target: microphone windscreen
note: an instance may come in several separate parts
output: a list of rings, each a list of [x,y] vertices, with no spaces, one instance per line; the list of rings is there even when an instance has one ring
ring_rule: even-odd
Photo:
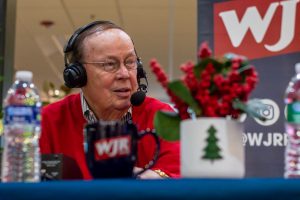
[[[146,96],[144,92],[142,91],[138,91],[134,93],[133,93],[130,99],[132,105],[134,106],[138,106],[142,104],[145,99],[145,95]]]

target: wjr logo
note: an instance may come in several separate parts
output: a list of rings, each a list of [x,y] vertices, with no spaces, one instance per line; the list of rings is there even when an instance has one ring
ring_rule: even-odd
[[[253,146],[258,146],[271,147],[269,146],[275,147],[279,147],[286,146],[287,144],[288,137],[287,134],[283,133],[266,133],[258,132],[260,133],[254,132],[252,133],[244,133],[243,136],[243,143],[244,145]]]
[[[299,23],[300,17],[299,10],[300,0],[287,0],[283,1],[267,0],[239,0],[222,3],[216,3],[214,6],[214,19],[215,25],[214,29],[215,49],[215,54],[220,55],[224,54],[226,52],[236,52],[247,56],[250,58],[255,58],[269,56],[277,54],[299,51],[300,33]]]
[[[94,151],[95,156],[95,160],[102,160],[110,158],[125,156],[129,155],[131,150],[130,149],[131,144],[130,141],[130,137],[128,136],[119,136],[121,137],[116,137],[107,139],[103,139],[96,141],[94,145],[95,149],[95,153]]]

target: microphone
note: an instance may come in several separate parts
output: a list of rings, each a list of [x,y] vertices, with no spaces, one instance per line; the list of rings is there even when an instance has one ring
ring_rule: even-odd
[[[137,72],[137,76],[138,88],[136,92],[132,94],[131,99],[130,97],[130,101],[132,105],[133,106],[137,106],[141,105],[144,101],[146,96],[148,83],[147,79],[146,72],[143,68],[141,60],[138,57],[137,64],[138,62]],[[141,79],[145,79],[145,84],[141,83]]]
[[[147,90],[147,85],[139,83],[139,85],[138,90],[134,93],[132,95],[130,99],[131,104],[134,106],[138,106],[142,104],[145,99]]]
[[[136,91],[138,92],[133,93],[130,99],[131,104],[134,106],[138,106],[142,104],[145,99],[146,95],[145,92],[144,92],[140,90]]]

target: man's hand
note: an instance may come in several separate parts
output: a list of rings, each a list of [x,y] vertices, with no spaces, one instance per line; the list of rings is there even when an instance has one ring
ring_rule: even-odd
[[[148,169],[150,170],[147,170],[143,173],[139,175],[138,174],[138,178],[143,179],[162,179],[162,177],[152,170]],[[143,168],[135,167],[134,166],[133,172],[136,173],[140,172],[142,169]]]

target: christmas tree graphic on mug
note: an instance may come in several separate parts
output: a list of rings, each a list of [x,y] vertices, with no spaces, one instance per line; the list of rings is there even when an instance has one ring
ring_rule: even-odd
[[[214,126],[209,126],[211,127],[207,130],[208,136],[206,139],[207,143],[206,147],[203,149],[205,153],[202,157],[202,159],[209,159],[213,164],[213,161],[218,159],[222,159],[222,156],[220,155],[221,149],[218,145],[217,142],[220,140],[216,137],[216,133],[217,131]]]

